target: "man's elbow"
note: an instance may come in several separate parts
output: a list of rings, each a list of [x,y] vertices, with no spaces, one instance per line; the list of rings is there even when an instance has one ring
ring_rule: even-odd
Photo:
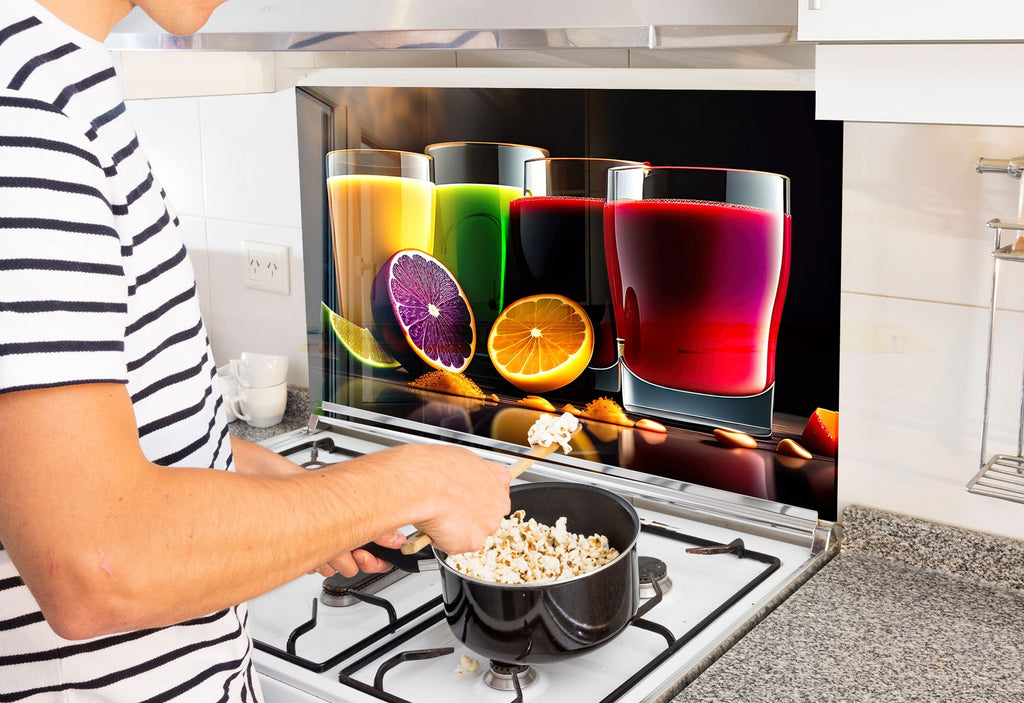
[[[144,615],[141,611],[142,598],[140,589],[134,588],[123,580],[117,580],[109,572],[109,567],[82,566],[65,569],[63,575],[53,577],[39,590],[36,598],[45,619],[52,630],[59,636],[68,640],[83,640],[139,628]]]

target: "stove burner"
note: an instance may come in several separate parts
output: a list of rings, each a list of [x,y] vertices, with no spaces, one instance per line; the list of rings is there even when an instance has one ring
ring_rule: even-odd
[[[319,600],[323,605],[333,607],[345,607],[358,603],[361,599],[355,596],[353,592],[370,595],[379,591],[406,576],[408,574],[398,569],[393,569],[383,574],[367,574],[361,573],[353,577],[344,577],[339,572],[324,580]]]
[[[638,560],[640,584],[640,598],[648,599],[656,595],[654,587],[651,583],[651,579],[657,582],[662,594],[667,593],[673,584],[667,573],[666,564],[661,560],[654,557],[640,556]]]
[[[537,680],[537,673],[535,669],[527,665],[518,665],[506,664],[501,662],[491,661],[489,669],[484,675],[483,679],[485,684],[493,689],[501,691],[516,691],[514,678],[518,678],[520,688],[526,688]]]

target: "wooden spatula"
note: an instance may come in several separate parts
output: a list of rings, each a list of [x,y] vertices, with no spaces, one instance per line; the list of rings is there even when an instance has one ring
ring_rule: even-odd
[[[509,471],[513,480],[520,475],[536,461],[549,455],[559,448],[558,443],[553,443],[549,446],[535,445],[531,447],[529,455],[518,460],[509,466]],[[404,554],[412,554],[418,552],[432,542],[430,536],[418,530],[408,537],[406,542],[401,546],[400,551]]]

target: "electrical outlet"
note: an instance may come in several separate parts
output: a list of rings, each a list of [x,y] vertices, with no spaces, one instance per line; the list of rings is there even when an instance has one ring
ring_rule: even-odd
[[[289,247],[280,245],[242,240],[243,268],[243,280],[245,287],[275,292],[287,295],[290,290],[289,263]]]

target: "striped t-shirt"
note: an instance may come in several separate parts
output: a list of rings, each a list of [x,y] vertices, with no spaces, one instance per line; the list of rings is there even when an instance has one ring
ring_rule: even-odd
[[[193,271],[178,231],[178,221],[153,175],[127,115],[109,52],[99,43],[69,27],[31,0],[1,0],[0,5],[0,393],[94,382],[125,383],[132,401],[142,449],[152,463],[231,470],[230,442],[221,397],[213,382],[216,370],[200,314]],[[6,552],[0,548],[0,703],[8,701],[259,701],[244,607],[234,607],[178,625],[80,641],[63,640],[51,630]],[[53,441],[63,441],[59,420],[53,428]]]

